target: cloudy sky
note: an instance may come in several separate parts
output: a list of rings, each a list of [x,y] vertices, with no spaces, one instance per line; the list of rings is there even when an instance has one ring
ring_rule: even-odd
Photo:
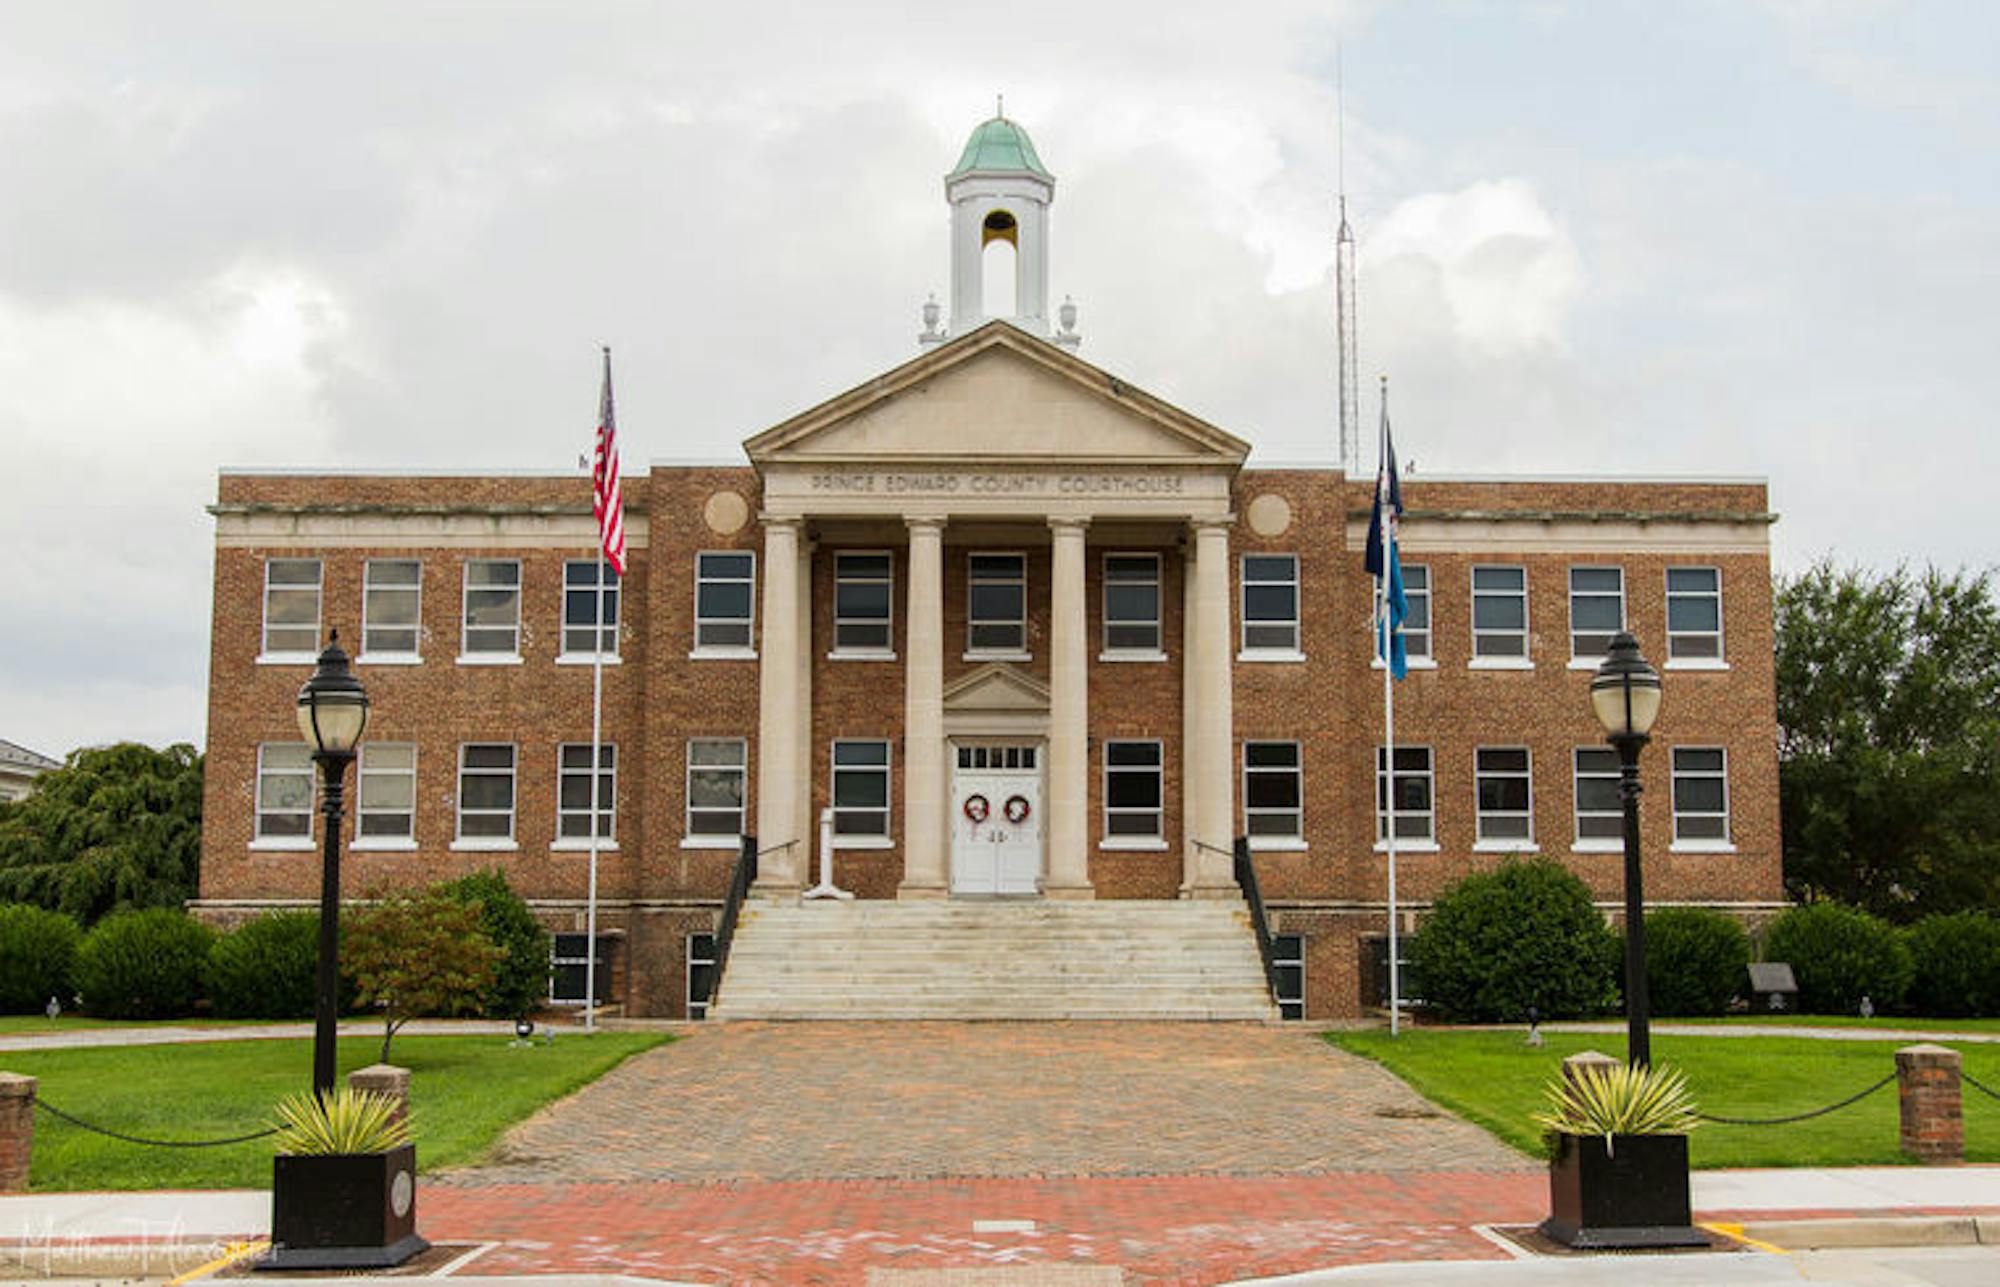
[[[114,738],[203,741],[212,501],[218,466],[571,469],[594,421],[599,342],[615,348],[626,461],[729,459],[740,439],[912,355],[921,301],[947,284],[942,174],[1000,91],[1057,176],[1051,282],[1080,303],[1086,357],[1250,439],[1265,462],[1326,461],[1334,452],[1332,283],[1336,45],[1346,72],[1346,188],[1362,248],[1362,372],[1392,377],[1399,448],[1425,473],[1607,472],[1769,476],[1783,568],[1826,555],[1867,565],[2000,563],[1992,482],[2000,388],[2000,171],[1999,8],[1986,4],[1821,0],[1060,2],[624,3],[107,3],[8,6],[0,66],[0,736],[52,754]]]

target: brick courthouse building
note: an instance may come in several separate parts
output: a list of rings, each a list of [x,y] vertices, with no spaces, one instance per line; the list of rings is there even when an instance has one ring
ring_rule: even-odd
[[[1346,1017],[1374,1003],[1387,904],[1381,828],[1394,824],[1408,925],[1444,885],[1514,854],[1539,851],[1572,867],[1610,911],[1622,890],[1616,769],[1585,695],[1611,632],[1628,627],[1663,674],[1667,697],[1643,766],[1648,897],[1755,913],[1781,899],[1767,492],[1758,481],[1407,480],[1403,536],[1412,674],[1399,685],[1393,793],[1381,781],[1381,686],[1366,632],[1373,588],[1360,562],[1372,482],[1330,469],[1256,469],[1246,443],[1078,358],[1072,314],[1052,329],[1046,302],[1046,216],[1054,185],[1015,124],[983,124],[946,184],[954,219],[953,323],[928,322],[920,356],[746,441],[744,466],[659,466],[624,480],[629,567],[606,612],[600,925],[610,1001],[637,1015],[686,1014],[690,965],[702,968],[743,834],[758,838],[760,907],[783,908],[817,878],[819,816],[831,810],[834,880],[858,901],[817,908],[849,925],[848,957],[889,950],[893,908],[1115,909],[1233,900],[1232,839],[1247,835],[1279,940],[1287,1012]],[[339,628],[374,704],[350,806],[346,893],[413,886],[497,864],[560,935],[556,999],[576,990],[589,830],[595,527],[582,478],[227,472],[219,479],[201,912],[220,920],[317,897],[319,820],[291,703],[328,628]],[[998,239],[1016,253],[1015,317],[981,322],[979,255]]]

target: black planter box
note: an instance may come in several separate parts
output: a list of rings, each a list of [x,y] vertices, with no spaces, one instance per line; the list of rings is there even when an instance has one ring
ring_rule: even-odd
[[[275,1156],[273,1172],[272,1250],[255,1267],[268,1270],[378,1268],[397,1266],[430,1246],[415,1233],[415,1146],[408,1144],[385,1153]]]
[[[1624,1249],[1707,1245],[1707,1236],[1691,1225],[1687,1139],[1685,1135],[1615,1135],[1609,1149],[1604,1135],[1558,1135],[1550,1162],[1551,1214],[1540,1230],[1555,1241],[1580,1249]]]

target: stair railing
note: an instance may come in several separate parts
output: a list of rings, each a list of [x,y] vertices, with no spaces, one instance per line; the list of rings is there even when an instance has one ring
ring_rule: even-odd
[[[758,850],[755,835],[743,835],[738,855],[733,866],[731,877],[715,939],[714,961],[706,996],[699,1000],[712,1005],[719,992],[741,908],[756,877],[758,860],[762,853],[784,848],[797,842],[788,841],[764,851]]]
[[[1237,836],[1233,842],[1233,866],[1235,878],[1245,897],[1270,993],[1274,1004],[1279,1004],[1279,987],[1271,933],[1247,836]]]

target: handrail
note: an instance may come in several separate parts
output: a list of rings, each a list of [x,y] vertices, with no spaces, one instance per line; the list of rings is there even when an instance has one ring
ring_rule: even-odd
[[[739,853],[732,870],[731,878],[715,940],[713,969],[706,996],[700,999],[706,1004],[713,1004],[722,980],[741,907],[755,878],[758,858],[763,851],[758,850],[754,835],[743,835]],[[772,849],[786,847],[781,844]]]
[[[1271,934],[1247,836],[1239,836],[1234,839],[1233,860],[1235,878],[1245,897],[1273,1005],[1279,1004],[1279,989]]]

